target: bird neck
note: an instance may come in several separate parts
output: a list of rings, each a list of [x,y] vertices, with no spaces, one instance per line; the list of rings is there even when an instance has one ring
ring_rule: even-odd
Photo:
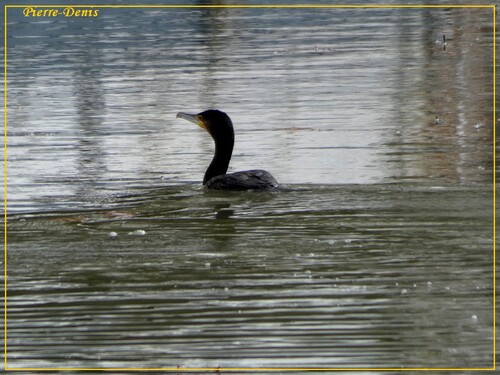
[[[232,154],[234,143],[234,136],[222,142],[215,141],[215,153],[213,158],[206,172],[204,177],[203,184],[205,184],[212,178],[216,176],[225,174],[227,172],[229,164]]]

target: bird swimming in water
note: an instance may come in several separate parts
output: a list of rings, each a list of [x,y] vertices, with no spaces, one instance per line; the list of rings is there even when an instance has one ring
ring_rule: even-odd
[[[277,188],[278,184],[274,177],[268,172],[264,170],[250,170],[226,174],[232,154],[234,143],[234,131],[232,121],[226,113],[218,110],[207,110],[198,114],[190,114],[179,112],[176,117],[184,119],[194,123],[207,131],[211,136],[215,143],[215,154],[204,176],[203,183],[208,189],[231,190],[263,190]]]

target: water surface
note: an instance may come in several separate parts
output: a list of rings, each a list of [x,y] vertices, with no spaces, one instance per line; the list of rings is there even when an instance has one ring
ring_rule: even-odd
[[[327,9],[103,9],[98,19],[28,19],[17,9],[10,9],[8,48],[8,293],[8,342],[10,367],[364,367],[488,367],[492,366],[492,177],[492,31],[490,10]],[[236,145],[230,169],[264,168],[272,172],[285,188],[277,192],[205,192],[199,184],[213,152],[212,140],[200,128],[175,118],[177,111],[194,112],[216,107],[229,113],[236,127]]]

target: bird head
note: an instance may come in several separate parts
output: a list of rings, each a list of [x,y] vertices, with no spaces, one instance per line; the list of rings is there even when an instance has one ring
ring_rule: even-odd
[[[177,113],[177,118],[181,118],[189,121],[193,123],[206,130],[213,137],[220,133],[224,133],[228,131],[233,131],[233,124],[231,120],[228,115],[223,112],[216,109],[210,109],[199,113],[195,115],[187,113],[181,112]]]
[[[196,124],[207,131],[212,137],[216,140],[220,138],[224,138],[229,136],[234,137],[234,133],[232,121],[227,114],[219,110],[214,110],[210,109],[197,114],[190,114],[181,112],[177,113],[177,118],[181,118],[187,120]]]

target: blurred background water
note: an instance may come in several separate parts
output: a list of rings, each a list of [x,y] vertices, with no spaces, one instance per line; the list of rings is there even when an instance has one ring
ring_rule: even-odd
[[[8,349],[9,367],[467,367],[490,367],[493,362],[493,200],[492,9],[230,9],[100,8],[96,18],[24,17],[20,7],[8,9]],[[274,193],[205,193],[200,183],[213,151],[212,139],[198,127],[175,118],[177,111],[196,112],[210,108],[222,109],[232,117],[236,131],[236,143],[230,170],[261,168],[271,171],[285,189]]]

